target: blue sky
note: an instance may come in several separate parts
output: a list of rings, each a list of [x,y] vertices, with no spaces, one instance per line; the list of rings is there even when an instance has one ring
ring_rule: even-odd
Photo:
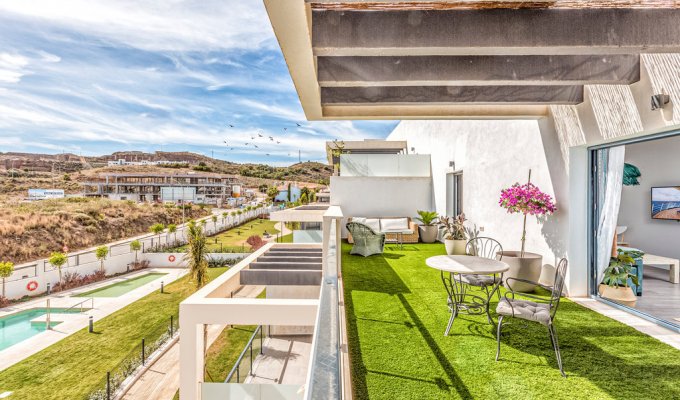
[[[168,151],[192,151],[236,162],[262,162],[274,165],[285,165],[296,162],[300,149],[303,160],[324,160],[324,141],[337,138],[346,140],[387,137],[397,121],[306,121],[285,63],[260,0],[205,0],[183,1],[3,0],[0,4],[0,151],[58,153],[63,151],[86,155],[107,154],[117,150]]]

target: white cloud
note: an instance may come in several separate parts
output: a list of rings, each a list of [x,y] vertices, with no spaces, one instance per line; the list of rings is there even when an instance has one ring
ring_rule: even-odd
[[[0,3],[0,13],[13,13],[26,17],[37,18],[69,28],[88,32],[108,41],[122,43],[141,49],[156,51],[183,51],[200,49],[204,51],[219,49],[252,49],[266,47],[273,48],[276,44],[272,34],[270,25],[262,18],[265,11],[261,1],[247,0],[230,1],[218,0],[203,0],[199,1],[181,0],[59,0],[5,0]]]

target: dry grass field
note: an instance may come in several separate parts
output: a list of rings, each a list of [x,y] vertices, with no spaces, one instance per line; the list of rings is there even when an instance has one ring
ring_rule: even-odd
[[[60,251],[66,244],[71,251],[129,237],[147,232],[149,226],[155,223],[181,223],[182,214],[179,208],[157,204],[138,204],[133,202],[91,198],[73,198],[38,201],[29,203],[6,197],[0,199],[0,259],[20,263],[48,256],[52,251]],[[186,214],[188,219],[207,215],[210,211],[196,207]]]

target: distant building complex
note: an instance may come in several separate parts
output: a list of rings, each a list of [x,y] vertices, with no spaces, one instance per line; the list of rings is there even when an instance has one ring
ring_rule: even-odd
[[[191,164],[187,161],[170,161],[166,160],[152,161],[145,160],[139,161],[128,161],[124,159],[117,159],[119,160],[108,161],[108,167],[117,166],[147,166],[145,165],[154,166],[161,165],[182,164]]]
[[[107,173],[99,175],[100,180],[82,183],[85,196],[96,196],[119,200],[125,200],[155,202],[164,202],[168,201],[180,203],[185,202],[221,205],[238,205],[241,201],[241,185],[234,176],[228,175],[206,174],[179,174],[175,175],[131,173]]]

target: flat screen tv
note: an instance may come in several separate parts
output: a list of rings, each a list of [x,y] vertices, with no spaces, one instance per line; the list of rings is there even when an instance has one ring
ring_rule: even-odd
[[[668,187],[655,187],[651,188],[651,213],[653,219],[680,221],[680,186],[670,186]]]

